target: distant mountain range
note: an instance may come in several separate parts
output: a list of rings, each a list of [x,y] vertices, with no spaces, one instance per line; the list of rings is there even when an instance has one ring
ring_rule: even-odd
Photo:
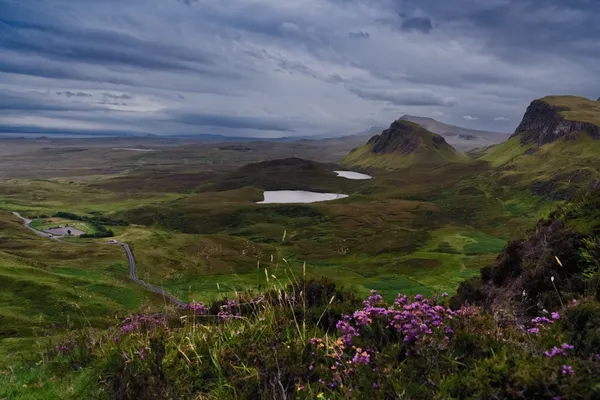
[[[353,147],[361,146],[369,137],[382,132],[387,128],[380,126],[373,126],[366,130],[355,134],[340,136],[334,136],[327,134],[308,136],[295,136],[275,138],[247,137],[239,137],[205,133],[192,133],[163,135],[148,134],[140,132],[114,131],[97,131],[50,128],[41,129],[32,127],[25,128],[21,127],[0,127],[0,137],[30,137],[34,136],[59,137],[102,137],[119,138],[123,137],[132,138],[163,138],[196,140],[203,142],[254,142],[258,141],[273,142],[287,142],[323,140],[330,143]],[[447,142],[459,151],[466,151],[476,148],[485,147],[505,141],[509,136],[503,133],[473,130],[443,123],[430,118],[405,115],[399,119],[415,123],[432,132],[443,136]]]

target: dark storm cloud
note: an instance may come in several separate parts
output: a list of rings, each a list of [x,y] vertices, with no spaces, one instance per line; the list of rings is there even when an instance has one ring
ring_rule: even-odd
[[[410,18],[406,18],[402,20],[401,25],[401,29],[404,31],[419,31],[423,33],[429,33],[433,28],[433,24],[430,18],[426,17],[412,17]]]
[[[473,33],[482,36],[490,46],[488,50],[502,52],[504,56],[512,56],[516,58],[526,56],[533,57],[540,53],[555,53],[563,50],[563,55],[574,54],[598,57],[598,41],[600,37],[600,2],[585,0],[564,1],[558,0],[491,0],[487,1],[465,0],[456,0],[448,3],[438,0],[409,0],[403,3],[403,8],[409,7],[418,8],[433,16],[439,21],[453,25],[457,29],[466,30],[470,29]]]
[[[362,39],[366,39],[370,38],[370,34],[367,32],[359,31],[357,32],[350,32],[349,35],[351,38]]]
[[[88,28],[82,28],[68,24],[59,25],[56,20],[50,19],[45,15],[25,5],[10,2],[3,8],[4,12],[0,16],[0,48],[22,53],[32,54],[52,59],[69,60],[99,64],[121,65],[146,69],[171,70],[195,70],[195,64],[212,65],[211,55],[196,51],[192,52],[183,47],[173,43],[164,44],[138,38],[122,32]]]

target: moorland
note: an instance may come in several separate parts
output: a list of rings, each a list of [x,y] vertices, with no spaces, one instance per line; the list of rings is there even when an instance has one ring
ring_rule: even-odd
[[[180,139],[0,139],[0,318],[0,355],[13,361],[29,350],[44,353],[45,346],[80,328],[103,330],[131,313],[169,309],[169,300],[129,279],[128,260],[122,248],[108,243],[107,238],[71,237],[50,240],[25,229],[14,211],[33,221],[31,227],[42,229],[58,223],[72,224],[91,234],[109,229],[115,241],[128,244],[135,256],[138,277],[187,303],[208,302],[264,292],[276,282],[280,291],[293,282],[331,282],[326,297],[350,299],[347,307],[358,307],[352,300],[377,292],[376,302],[393,302],[399,294],[440,299],[460,287],[456,302],[498,301],[488,293],[503,289],[503,264],[485,275],[480,269],[498,262],[513,241],[530,234],[540,220],[558,219],[557,210],[568,210],[572,204],[596,204],[581,197],[597,188],[600,174],[597,108],[593,101],[569,97],[550,97],[531,104],[520,127],[501,144],[460,154],[440,137],[411,122],[397,121],[387,130],[353,150],[354,143],[335,140],[302,140],[294,142],[201,143]],[[348,198],[309,204],[260,204],[264,190],[305,190],[348,194]],[[580,208],[569,217],[575,231],[588,235],[596,233],[595,217],[584,217]],[[372,175],[372,180],[352,180],[337,176],[334,170],[351,170]],[[301,340],[308,339],[296,320],[296,327]],[[249,372],[261,385],[262,374]],[[314,329],[324,329],[318,317]],[[327,309],[327,300],[317,304]],[[398,383],[411,377],[397,377]]]

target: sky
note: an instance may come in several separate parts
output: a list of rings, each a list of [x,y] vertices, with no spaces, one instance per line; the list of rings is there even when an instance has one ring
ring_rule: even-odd
[[[75,133],[192,135],[201,133],[262,137],[353,134],[374,126],[386,126],[404,114],[423,116],[465,127],[512,133],[531,100],[548,95],[573,94],[595,99],[600,96],[600,1],[591,0],[245,0],[0,0],[0,133]]]

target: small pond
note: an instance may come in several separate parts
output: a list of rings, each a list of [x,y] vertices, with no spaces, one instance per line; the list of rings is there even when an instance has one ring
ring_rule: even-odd
[[[264,200],[256,203],[261,204],[275,204],[298,203],[309,203],[334,200],[348,197],[349,195],[332,193],[321,193],[297,190],[282,190],[278,191],[264,191]]]

